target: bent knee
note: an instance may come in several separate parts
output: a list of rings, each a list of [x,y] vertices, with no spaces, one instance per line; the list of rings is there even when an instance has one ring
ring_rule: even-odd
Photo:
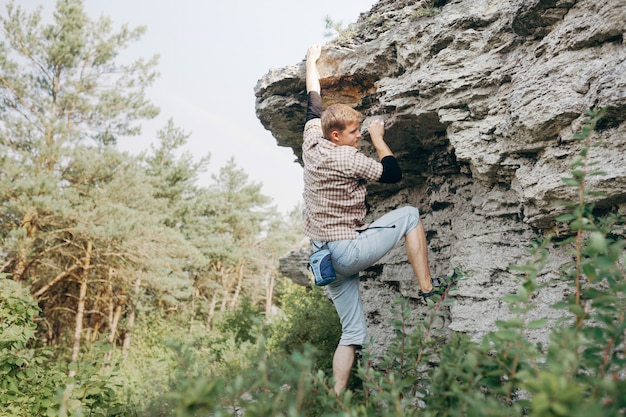
[[[402,215],[406,218],[407,232],[415,228],[419,224],[420,220],[420,213],[418,208],[411,206],[407,206],[397,209],[402,211]]]

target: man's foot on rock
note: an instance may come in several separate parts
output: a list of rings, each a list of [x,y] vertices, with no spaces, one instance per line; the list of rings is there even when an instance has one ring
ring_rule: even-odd
[[[450,287],[458,278],[457,274],[455,269],[451,277],[441,277],[431,278],[431,281],[433,288],[430,292],[425,293],[420,290],[418,295],[422,296],[425,301],[429,298],[436,295],[440,295],[444,293],[448,287]]]

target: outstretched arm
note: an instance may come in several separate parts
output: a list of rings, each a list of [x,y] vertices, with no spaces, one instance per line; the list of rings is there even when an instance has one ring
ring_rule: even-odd
[[[320,118],[322,113],[322,107],[321,90],[316,62],[321,54],[321,45],[313,45],[307,50],[306,67],[306,85],[308,100],[305,122],[313,119]]]
[[[316,64],[317,59],[321,56],[321,45],[313,45],[307,50],[306,65],[306,85],[307,93],[312,92],[316,92],[321,95],[321,89],[319,80],[319,76]]]

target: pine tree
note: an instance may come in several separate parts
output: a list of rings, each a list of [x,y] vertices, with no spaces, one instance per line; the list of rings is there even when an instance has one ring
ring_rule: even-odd
[[[0,45],[0,165],[3,174],[0,178],[0,240],[3,250],[2,272],[8,272],[12,279],[27,284],[44,309],[48,326],[47,335],[52,343],[66,337],[73,341],[73,360],[77,357],[82,337],[94,339],[104,331],[115,333],[120,311],[128,308],[133,278],[151,270],[152,257],[162,252],[163,240],[182,238],[165,232],[160,223],[151,219],[150,207],[153,199],[144,173],[136,167],[136,161],[111,147],[118,138],[139,133],[139,123],[142,119],[154,117],[159,111],[145,99],[145,89],[154,81],[156,58],[125,65],[116,64],[117,54],[131,42],[139,40],[145,29],[130,29],[125,26],[115,33],[108,18],[90,21],[79,0],[64,0],[57,3],[51,23],[44,23],[41,8],[30,13],[11,2],[6,6],[6,15],[1,18],[3,41]],[[173,275],[181,275],[177,266],[170,266]]]
[[[258,282],[249,282],[258,276],[257,258],[258,254],[255,250],[258,246],[263,233],[264,222],[268,215],[266,207],[271,200],[261,193],[261,185],[249,181],[248,175],[231,160],[217,174],[212,176],[214,182],[209,187],[197,190],[192,208],[186,215],[182,232],[199,249],[203,256],[203,262],[194,265],[190,272],[194,282],[195,296],[209,302],[203,312],[206,326],[210,328],[216,311],[223,311],[235,307],[242,293],[259,290]]]

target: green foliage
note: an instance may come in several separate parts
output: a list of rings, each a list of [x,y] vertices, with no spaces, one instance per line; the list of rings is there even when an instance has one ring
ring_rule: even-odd
[[[296,330],[313,324],[312,320],[303,323],[297,319],[312,319],[308,311],[313,310],[319,322],[319,314],[335,315],[334,310],[326,311],[323,306],[329,302],[317,288],[318,295],[296,287],[287,291],[281,300],[291,303],[302,301],[303,295],[307,298],[300,306],[291,307],[285,321],[270,328],[270,340],[259,337],[256,351],[250,351],[250,366],[243,368],[234,377],[218,375],[210,377],[205,373],[194,378],[183,377],[176,390],[168,395],[175,407],[174,416],[197,416],[204,415],[225,416],[244,411],[246,416],[254,417],[271,416],[347,416],[418,415],[410,399],[410,392],[416,393],[416,384],[425,367],[434,357],[436,345],[443,335],[427,330],[445,303],[437,302],[428,322],[418,326],[414,333],[409,333],[409,308],[406,300],[398,300],[396,311],[399,317],[393,324],[396,331],[396,337],[380,365],[374,368],[367,354],[360,363],[357,371],[363,382],[363,388],[346,392],[338,397],[334,394],[329,376],[330,370],[320,367],[319,351],[314,343],[305,342],[303,335],[308,332]],[[284,340],[298,342],[290,347],[291,352],[266,349],[266,341],[268,347]],[[186,371],[195,360],[181,362],[179,375],[189,375],[195,373]],[[281,339],[271,339],[282,335],[281,325],[296,335]],[[326,353],[330,358],[336,345],[336,339]],[[309,337],[318,337],[312,331]],[[184,357],[191,358],[187,352]]]
[[[411,321],[411,307],[406,298],[400,297],[395,301],[392,309],[396,317],[391,323],[395,335],[381,359],[374,361],[366,350],[357,370],[357,374],[362,383],[362,388],[346,393],[337,399],[337,405],[342,409],[351,411],[350,416],[364,416],[387,415],[408,416],[421,415],[422,411],[417,406],[421,398],[426,395],[427,387],[430,387],[428,371],[432,363],[439,362],[440,346],[446,346],[447,338],[443,332],[434,328],[433,324],[437,318],[450,303],[446,298],[449,288],[441,299],[428,301],[431,307],[430,314],[417,324]],[[457,270],[457,276],[460,280],[464,274]]]
[[[343,22],[339,21],[340,22],[334,21],[328,14],[324,18],[325,27],[326,31],[324,34],[325,37],[330,38],[334,38],[334,40],[341,42],[347,41],[355,37],[357,33],[356,30],[356,23],[351,23],[345,27],[343,26]]]
[[[137,326],[133,336],[133,347],[125,354],[120,351],[114,351],[113,360],[119,362],[120,366],[111,378],[117,397],[124,400],[124,415],[172,416],[181,401],[189,401],[190,390],[194,387],[202,388],[200,380],[207,382],[221,379],[232,380],[246,370],[254,363],[258,350],[256,342],[258,335],[255,325],[260,317],[255,313],[250,317],[244,317],[242,311],[257,311],[254,307],[239,308],[240,314],[227,314],[228,320],[217,319],[217,323],[231,323],[232,326],[224,325],[224,331],[195,326],[190,330],[179,316],[169,316],[158,310],[147,311]],[[245,330],[249,332],[252,342],[241,342],[236,339],[238,331]],[[240,317],[253,328],[229,321],[234,317]]]
[[[3,279],[2,315],[0,405],[14,415],[106,415],[147,410],[151,407],[169,414],[174,409],[158,398],[180,387],[179,358],[193,351],[194,371],[185,377],[190,380],[201,375],[235,375],[249,366],[257,335],[252,314],[265,296],[272,302],[272,290],[261,284],[276,273],[276,256],[285,252],[293,241],[300,239],[269,205],[269,200],[232,159],[205,189],[195,184],[208,163],[208,156],[195,163],[192,154],[179,152],[189,136],[170,121],[157,135],[158,145],[139,158],[119,151],[114,145],[119,139],[139,133],[139,121],[155,116],[158,111],[144,96],[155,77],[156,58],[123,65],[117,62],[120,52],[143,35],[145,28],[114,30],[110,19],[90,20],[80,0],[58,0],[50,20],[42,17],[43,7],[31,12],[10,1],[1,17],[2,42],[0,46],[0,200],[0,264],[13,280]],[[209,330],[212,317],[224,317],[222,330]],[[232,315],[224,314],[240,305]]]
[[[107,369],[103,367],[102,350],[107,348],[95,344],[92,350],[81,362],[69,365],[77,372],[74,378],[67,378],[67,363],[54,359],[52,349],[34,346],[36,325],[35,321],[39,316],[40,311],[30,294],[15,281],[0,277],[0,375],[0,408],[9,416],[55,416],[88,412],[95,417],[109,415],[121,406],[114,394],[112,376],[116,368],[109,363]]]
[[[118,364],[104,359],[104,353],[110,349],[109,344],[98,342],[89,346],[89,350],[85,352],[79,361],[69,363],[67,369],[75,371],[75,376],[65,378],[62,391],[57,396],[58,405],[55,409],[60,417],[88,415],[101,417],[115,415],[125,410],[125,402],[117,394],[120,382],[115,378],[118,371]]]
[[[139,321],[133,333],[133,341],[132,348],[125,353],[118,350],[114,351],[113,360],[120,363],[119,370],[112,378],[115,384],[116,395],[125,402],[125,413],[132,415],[161,416],[170,415],[172,409],[171,400],[165,395],[172,390],[173,381],[180,365],[177,355],[176,348],[184,344],[195,346],[194,340],[188,333],[188,329],[177,320],[169,319],[158,310],[147,311]]]
[[[119,53],[143,34],[144,28],[114,30],[109,19],[89,20],[81,0],[62,0],[57,2],[51,19],[43,19],[41,7],[30,13],[11,1],[1,17],[3,41],[0,51],[0,102],[0,155],[0,200],[0,245],[3,249],[3,269],[28,286],[39,303],[48,326],[45,336],[51,344],[63,343],[74,334],[80,285],[87,280],[84,310],[109,318],[109,308],[129,306],[134,282],[141,279],[155,291],[180,297],[190,294],[190,284],[182,269],[193,250],[174,229],[163,227],[159,213],[162,208],[153,197],[151,185],[137,160],[111,147],[118,138],[138,133],[138,121],[156,116],[157,109],[145,100],[144,89],[154,81],[156,60],[121,65],[115,61]],[[110,330],[110,322],[95,318],[89,328],[95,334]]]
[[[1,285],[0,288],[0,320],[0,336],[0,348],[10,351],[18,351],[26,348],[29,341],[35,337],[36,325],[34,319],[39,316],[40,310],[30,294],[16,282],[7,278],[6,274],[0,274]]]
[[[337,314],[330,300],[324,295],[324,291],[320,287],[307,288],[288,282],[283,287],[279,301],[282,313],[279,317],[273,318],[270,324],[269,334],[268,349],[272,352],[287,354],[297,351],[302,351],[305,345],[310,344],[315,348],[314,358],[316,366],[320,369],[325,370],[331,369],[332,357],[341,335],[341,328]]]
[[[32,347],[35,336],[36,326],[35,319],[39,317],[40,310],[30,294],[18,283],[7,278],[2,274],[0,278],[0,407],[7,415],[17,416],[52,415],[47,412],[52,409],[57,388],[63,381],[63,376],[55,370],[49,369],[47,364],[51,351],[44,349],[36,349]]]
[[[216,324],[217,329],[224,334],[229,334],[234,336],[234,340],[239,344],[246,342],[255,342],[258,336],[258,327],[260,326],[262,309],[253,304],[249,298],[244,298],[236,309],[225,312]]]
[[[46,163],[56,163],[55,153],[62,151],[61,144],[90,139],[102,144],[114,143],[120,135],[138,134],[139,129],[135,122],[139,119],[154,117],[159,111],[145,99],[145,90],[155,79],[156,57],[146,61],[138,60],[129,65],[120,65],[115,62],[118,53],[143,35],[145,28],[130,29],[126,26],[113,33],[111,21],[104,17],[97,21],[90,21],[80,0],[62,0],[57,2],[51,23],[44,25],[40,8],[31,14],[11,1],[7,4],[5,17],[1,18],[4,40],[0,62],[3,75],[1,86],[3,125],[2,133],[6,142],[16,149],[25,149],[32,146],[39,148],[43,143],[47,145],[38,156]]]

